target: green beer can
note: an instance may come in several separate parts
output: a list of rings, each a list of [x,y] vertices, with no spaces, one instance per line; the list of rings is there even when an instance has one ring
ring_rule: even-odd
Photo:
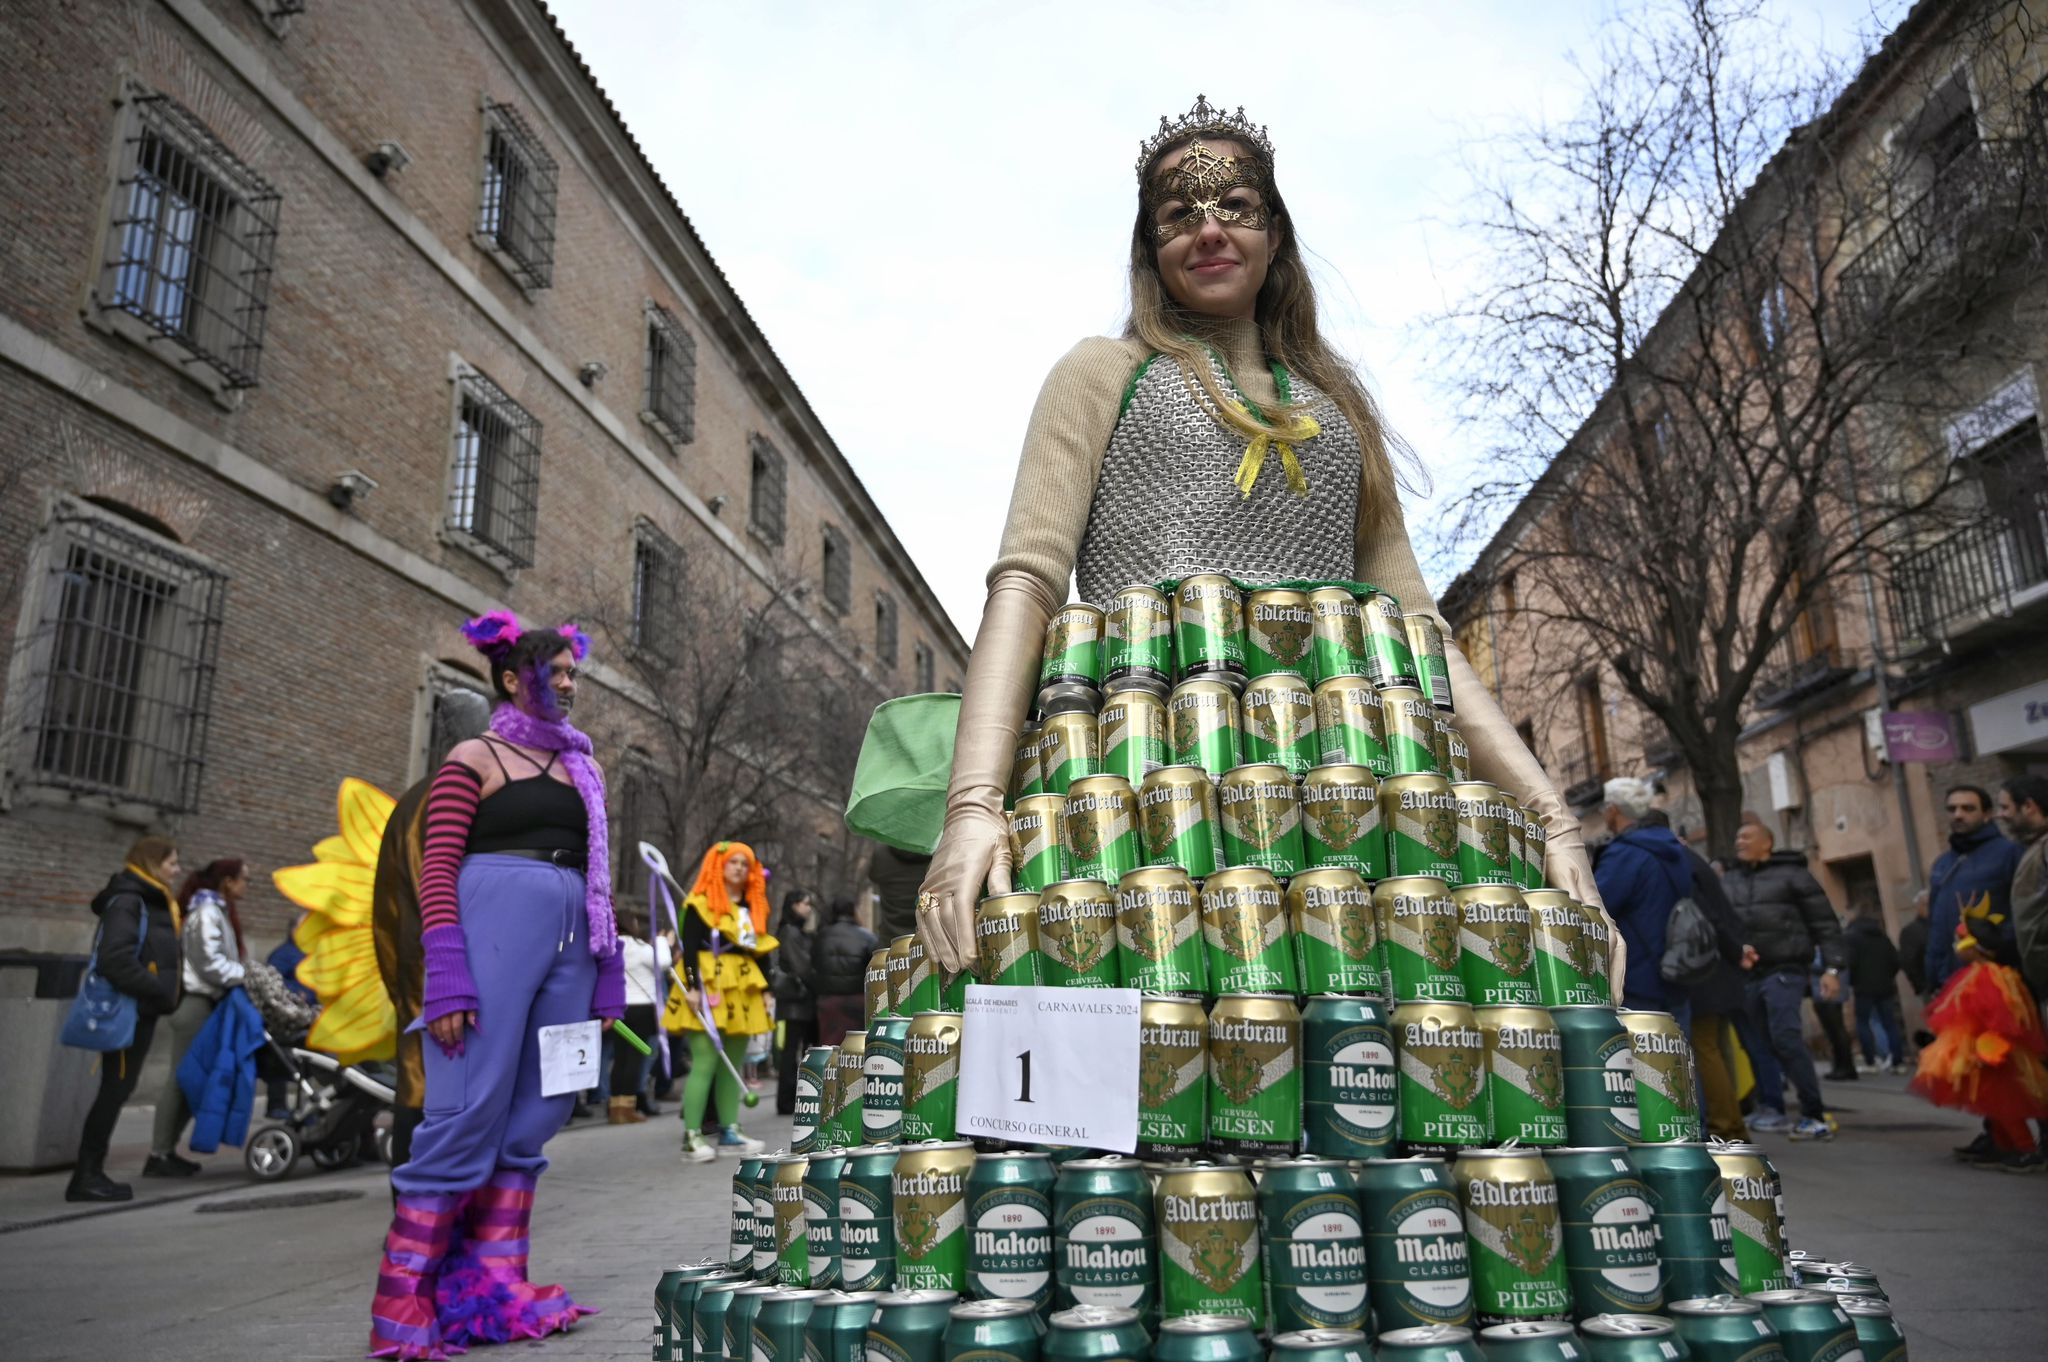
[[[1139,1162],[1125,1157],[1071,1159],[1057,1169],[1054,1193],[1055,1241],[1055,1306],[1062,1309],[1083,1305],[1133,1309],[1156,1318],[1158,1277],[1151,1189]]]
[[[792,1152],[808,1153],[813,1146],[821,1117],[824,1085],[833,1054],[832,1047],[814,1046],[806,1050],[797,1077],[791,1145]]]
[[[1199,678],[1177,684],[1168,700],[1168,724],[1171,763],[1176,766],[1196,766],[1205,771],[1213,782],[1241,762],[1241,718],[1237,692],[1222,680]]]
[[[1381,686],[1379,690],[1389,756],[1395,774],[1424,774],[1444,776],[1437,740],[1437,713],[1419,691],[1410,687]]]
[[[862,1140],[869,1145],[895,1140],[900,1133],[903,1101],[904,1047],[910,1024],[908,1018],[888,1017],[873,1024],[869,1031],[863,1066],[865,1095],[862,1107]]]
[[[1520,882],[1526,890],[1542,889],[1548,885],[1546,865],[1548,830],[1544,818],[1533,809],[1518,805],[1522,816],[1518,825],[1519,835],[1517,843]]]
[[[866,1362],[944,1362],[944,1337],[958,1293],[953,1290],[908,1289],[880,1296],[866,1336]]]
[[[1152,866],[1128,872],[1118,883],[1116,948],[1121,985],[1151,993],[1202,996],[1207,992],[1208,976],[1199,897],[1188,874],[1176,866]]]
[[[1297,675],[1283,673],[1259,678],[1248,684],[1241,700],[1241,751],[1246,764],[1266,763],[1284,767],[1292,778],[1297,780],[1320,761],[1321,753],[1312,693],[1307,682]]]
[[[774,1191],[779,1158],[770,1157],[763,1160],[762,1173],[753,1186],[753,1250],[750,1274],[755,1283],[776,1281],[779,1276],[779,1258]]]
[[[1071,604],[1057,611],[1049,622],[1045,637],[1039,681],[1040,689],[1063,683],[1078,683],[1099,689],[1103,680],[1103,654],[1104,612],[1086,604]]]
[[[867,1292],[891,1289],[895,1284],[894,1267],[893,1173],[898,1151],[894,1146],[867,1145],[848,1150],[840,1179],[839,1212],[839,1239],[842,1288],[849,1292]]]
[[[952,1306],[944,1335],[942,1357],[945,1362],[1039,1362],[1041,1335],[1044,1329],[1036,1305],[1031,1301],[987,1298],[965,1301]]]
[[[1438,775],[1419,773],[1392,776],[1381,783],[1382,821],[1388,835],[1390,875],[1397,877],[1421,875],[1440,879],[1453,888],[1461,883],[1457,855],[1458,824],[1456,799],[1447,780]]]
[[[1413,613],[1402,616],[1411,652],[1418,670],[1419,686],[1435,708],[1447,712],[1454,711],[1445,640],[1436,619],[1426,613]]]
[[[1247,764],[1232,769],[1216,784],[1225,859],[1232,868],[1256,867],[1284,879],[1300,872],[1304,864],[1298,788],[1287,769],[1275,764]]]
[[[1314,701],[1321,764],[1363,766],[1382,779],[1395,774],[1387,742],[1384,709],[1377,691],[1363,675],[1335,675],[1325,677],[1314,690]]]
[[[1473,780],[1470,746],[1455,723],[1447,723],[1445,727],[1446,763],[1443,774],[1455,784]],[[1521,884],[1519,877],[1516,882]]]
[[[1484,1041],[1471,1008],[1463,1003],[1404,999],[1394,1008],[1393,1027],[1399,1066],[1397,1109],[1400,1138],[1410,1149],[1476,1148],[1488,1143],[1489,1131]]]
[[[1013,807],[1022,799],[1042,794],[1046,791],[1045,773],[1042,758],[1042,729],[1036,721],[1027,721],[1021,728],[1013,750],[1013,765],[1006,797],[1006,806]]]
[[[1173,681],[1172,638],[1172,606],[1167,594],[1152,586],[1139,584],[1123,588],[1111,598],[1105,611],[1105,657],[1104,680],[1106,689],[1141,688],[1163,697]]]
[[[1565,1089],[1566,1141],[1573,1146],[1592,1147],[1638,1143],[1640,1126],[1636,1106],[1633,1055],[1628,1033],[1613,1008],[1602,1005],[1578,1004],[1548,1009],[1560,1035]]]
[[[1295,955],[1283,893],[1276,878],[1265,869],[1248,867],[1218,871],[1206,880],[1201,888],[1203,934],[1206,947],[1209,986],[1218,995],[1270,992],[1293,994],[1299,992]]]
[[[1008,816],[1013,886],[1017,891],[1036,893],[1056,882],[1070,877],[1070,859],[1064,842],[1063,821],[1066,798],[1057,794],[1040,794],[1019,799]]]
[[[782,1287],[754,1284],[732,1293],[731,1302],[725,1313],[723,1355],[730,1362],[750,1362],[754,1351],[754,1327],[765,1299],[780,1293]]]
[[[810,1316],[817,1302],[829,1294],[824,1289],[784,1289],[762,1300],[752,1330],[751,1355],[753,1362],[802,1362],[805,1351],[805,1335]]]
[[[1259,1206],[1247,1170],[1196,1164],[1166,1168],[1157,1177],[1155,1214],[1160,1246],[1160,1291],[1162,1316],[1168,1319],[1183,1314],[1227,1314],[1258,1320],[1264,1307]]]
[[[881,1293],[874,1291],[848,1292],[828,1292],[814,1302],[805,1329],[804,1362],[865,1362],[867,1333]]]
[[[1142,1158],[1165,1160],[1189,1157],[1198,1152],[1206,1137],[1206,1099],[1207,1017],[1200,1001],[1186,997],[1146,994],[1140,1002],[1138,1153]]]
[[[1322,587],[1308,593],[1314,631],[1313,654],[1314,680],[1343,676],[1367,676],[1371,663],[1365,640],[1362,615],[1357,599],[1344,587]]]
[[[1754,1144],[1736,1143],[1711,1146],[1710,1154],[1721,1175],[1741,1294],[1749,1296],[1790,1287],[1781,1212],[1782,1184]]]
[[[1284,896],[1296,951],[1300,989],[1307,995],[1379,993],[1385,963],[1371,891],[1357,871],[1339,867],[1322,867],[1301,872],[1289,880]]]
[[[1041,896],[1038,920],[1039,939],[1044,959],[1043,982],[1051,986],[1107,988],[1119,987],[1117,951],[1117,897],[1106,883],[1089,880],[1068,880],[1048,887]]]
[[[897,1156],[891,1179],[896,1257],[896,1281],[904,1289],[956,1291],[965,1290],[967,1249],[967,1184],[975,1162],[974,1150],[968,1141],[946,1140],[902,1146]]]
[[[1616,1015],[1629,1033],[1639,1130],[1636,1138],[1645,1144],[1699,1139],[1701,1135],[1697,1080],[1694,1073],[1689,1042],[1675,1018],[1669,1013],[1640,1010],[1622,1010]]]
[[[1580,1330],[1588,1362],[1664,1362],[1686,1356],[1685,1345],[1671,1321],[1650,1315],[1638,1314],[1602,1314],[1583,1321]]]
[[[1361,599],[1361,615],[1369,658],[1368,677],[1383,691],[1396,687],[1419,691],[1421,676],[1409,643],[1406,625],[1399,601],[1381,591]]]
[[[864,968],[863,977],[863,1023],[869,1025],[876,1021],[893,1015],[887,975],[887,947],[885,943],[872,952]]]
[[[1142,864],[1136,794],[1121,776],[1102,774],[1075,780],[1067,793],[1061,822],[1062,836],[1073,866],[1073,879],[1116,883],[1122,876]]]
[[[951,1141],[955,1138],[962,1016],[958,1013],[927,1011],[913,1017],[905,1034],[903,1096],[900,1137],[905,1142]]]
[[[1530,912],[1519,890],[1509,885],[1467,885],[1453,889],[1451,896],[1458,907],[1460,928],[1460,974],[1465,984],[1467,997],[1475,1006],[1539,1006],[1541,994],[1536,981]]]
[[[1364,1333],[1358,1330],[1313,1329],[1274,1334],[1270,1355],[1272,1362],[1371,1362],[1372,1350]]]
[[[1728,1202],[1720,1170],[1704,1143],[1677,1143],[1629,1147],[1626,1157],[1650,1193],[1667,1302],[1736,1294],[1738,1277]]]
[[[1388,849],[1382,816],[1379,779],[1366,767],[1350,765],[1319,765],[1306,772],[1301,784],[1301,800],[1305,858],[1309,868],[1340,867],[1353,870],[1368,881],[1388,878]]]
[[[1265,1352],[1259,1343],[1252,1322],[1239,1316],[1190,1315],[1162,1321],[1152,1351],[1152,1362],[1264,1362]]]
[[[1254,681],[1279,675],[1291,675],[1305,681],[1312,675],[1313,618],[1307,592],[1291,588],[1263,587],[1249,592],[1245,601],[1246,638],[1245,643],[1247,675]]]
[[[1354,1179],[1344,1163],[1333,1158],[1268,1161],[1261,1174],[1257,1192],[1264,1257],[1265,1315],[1269,1332],[1277,1333],[1308,1329],[1362,1329],[1368,1323],[1364,1238]]]
[[[1302,1108],[1301,1019],[1291,994],[1250,994],[1220,997],[1209,1014],[1208,1051],[1208,1121],[1210,1145],[1222,1153],[1243,1158],[1292,1156],[1300,1140]],[[1233,1313],[1226,1310],[1205,1310],[1200,1313]]]
[[[1458,853],[1462,885],[1517,885],[1512,865],[1512,828],[1506,802],[1496,786],[1479,780],[1452,783],[1458,818]]]
[[[1488,1081],[1489,1126],[1494,1144],[1517,1142],[1526,1146],[1557,1146],[1566,1141],[1565,1096],[1561,1057],[1561,1035],[1549,1012],[1539,1007],[1499,1006],[1474,1009],[1485,1044]]]
[[[923,941],[915,933],[894,938],[891,944],[891,981],[899,977],[895,958],[899,953],[905,963],[900,971],[900,983],[892,982],[892,999],[896,1015],[908,1017],[939,1008],[941,982],[935,965],[926,951]]]
[[[810,1275],[809,1285],[815,1287],[836,1287],[840,1281],[839,1246],[839,1215],[840,1185],[847,1159],[842,1150],[826,1150],[811,1154],[803,1179],[803,1232],[807,1238]]]
[[[1053,1314],[1048,1321],[1049,1329],[1041,1344],[1041,1362],[1148,1362],[1152,1347],[1137,1310],[1079,1306]]]
[[[748,1279],[726,1279],[707,1282],[699,1294],[691,1318],[691,1345],[689,1351],[691,1362],[722,1362],[725,1358],[725,1322],[737,1293],[755,1285]]]
[[[1667,1308],[1678,1334],[1688,1347],[1693,1362],[1787,1362],[1775,1329],[1764,1317],[1762,1307],[1756,1302],[1726,1295],[1670,1302]],[[1877,1362],[1865,1344],[1867,1362]],[[1906,1362],[1902,1352],[1894,1362]]]
[[[999,986],[1035,986],[1043,983],[1043,959],[1038,936],[1039,892],[1034,891],[987,897],[977,904],[975,916],[976,948],[976,978],[982,982]]]
[[[1551,1320],[1531,1320],[1491,1326],[1479,1331],[1478,1342],[1488,1362],[1582,1362],[1584,1354],[1579,1345],[1576,1332],[1567,1322]]]
[[[1053,1256],[1052,1196],[1055,1176],[1049,1155],[1042,1152],[1015,1151],[978,1154],[968,1181],[966,1290],[973,1297],[1016,1299],[1045,1307],[1051,1300]]]
[[[1584,990],[1574,962],[1580,918],[1568,895],[1560,889],[1536,889],[1523,891],[1524,902],[1530,913],[1534,973],[1541,1005],[1552,1008],[1595,1002]]]
[[[1613,1001],[1609,969],[1611,961],[1611,925],[1601,910],[1573,901],[1573,907],[1579,918],[1575,963],[1588,1002],[1609,1003]]]
[[[1220,574],[1196,574],[1178,583],[1173,598],[1175,659],[1179,678],[1216,676],[1240,686],[1246,674],[1244,609],[1243,592],[1233,580]]]
[[[1568,1318],[1571,1309],[1556,1185],[1540,1154],[1533,1150],[1492,1149],[1460,1155],[1453,1171],[1460,1193],[1472,1258],[1477,1317],[1483,1325],[1521,1320]]]
[[[727,1264],[734,1269],[751,1272],[754,1246],[755,1188],[762,1176],[766,1161],[758,1156],[741,1159],[736,1166],[731,1185],[731,1221]]]
[[[1065,796],[1075,781],[1102,772],[1099,721],[1094,713],[1083,710],[1049,715],[1043,722],[1040,739],[1040,761],[1045,774],[1045,793]]]
[[[1908,1355],[1905,1337],[1894,1317],[1893,1309],[1887,1301],[1875,1298],[1851,1297],[1839,1299],[1837,1304],[1851,1319],[1864,1362],[1907,1362]]]
[[[1308,1153],[1335,1158],[1375,1158],[1390,1153],[1395,1135],[1398,1065],[1386,1008],[1378,998],[1353,996],[1310,996],[1303,1008],[1304,1060],[1304,1145]]]
[[[775,1282],[785,1287],[802,1288],[811,1285],[810,1244],[805,1232],[804,1177],[808,1167],[808,1156],[792,1155],[776,1159],[771,1189],[775,1228],[776,1267]]]
[[[1381,880],[1375,887],[1373,897],[1376,916],[1386,947],[1394,995],[1399,998],[1465,1002],[1466,992],[1460,969],[1461,944],[1458,906],[1442,879],[1424,876],[1405,876]]]
[[[1375,1341],[1376,1362],[1482,1362],[1482,1355],[1470,1328],[1438,1325],[1427,1325],[1400,1329],[1381,1333]]]
[[[1775,1328],[1788,1362],[1861,1362],[1857,1328],[1839,1302],[1824,1293],[1794,1288],[1748,1293],[1748,1298],[1762,1306],[1766,1320]]]
[[[1358,1186],[1365,1237],[1369,1300],[1384,1344],[1389,1330],[1467,1324],[1473,1316],[1468,1250],[1462,1212],[1446,1162],[1438,1157],[1368,1159],[1359,1170]]]
[[[826,1148],[845,1148],[861,1144],[864,1139],[865,1056],[867,1036],[864,1031],[847,1031],[834,1051],[835,1081],[827,1085],[827,1094],[837,1105],[828,1123],[821,1119],[820,1146]],[[829,1129],[829,1142],[824,1134]]]
[[[1220,855],[1220,823],[1212,778],[1200,766],[1172,766],[1147,774],[1139,793],[1141,834],[1147,865],[1178,867],[1195,879],[1205,878],[1225,864]]]
[[[1566,1259],[1575,1315],[1581,1319],[1600,1313],[1660,1313],[1664,1307],[1657,1229],[1648,1188],[1632,1168],[1621,1146],[1552,1150],[1545,1157],[1558,1188]]]
[[[658,1280],[655,1294],[657,1323],[654,1362],[689,1362],[691,1319],[695,1301],[705,1284],[714,1280],[736,1280],[739,1274],[721,1262],[705,1260],[694,1264],[678,1265],[664,1270]]]
[[[1098,719],[1104,772],[1124,779],[1135,790],[1147,774],[1171,762],[1166,704],[1163,696],[1146,689],[1112,689],[1106,696]]]

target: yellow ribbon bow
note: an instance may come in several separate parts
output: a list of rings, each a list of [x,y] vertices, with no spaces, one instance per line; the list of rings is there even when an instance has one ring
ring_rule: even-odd
[[[1288,487],[1295,495],[1305,497],[1309,490],[1305,475],[1293,446],[1293,442],[1304,442],[1320,434],[1319,424],[1306,415],[1295,418],[1286,428],[1272,434],[1261,434],[1253,438],[1247,446],[1233,479],[1242,497],[1248,499],[1258,479],[1269,449],[1277,447]],[[1235,404],[1239,410],[1250,414],[1251,409],[1242,402]]]

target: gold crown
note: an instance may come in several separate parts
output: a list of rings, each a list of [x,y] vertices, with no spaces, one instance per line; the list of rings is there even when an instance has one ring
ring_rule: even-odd
[[[1190,136],[1210,136],[1238,141],[1252,148],[1269,168],[1273,163],[1274,149],[1264,126],[1252,124],[1240,105],[1234,114],[1226,115],[1208,103],[1205,95],[1198,95],[1197,100],[1188,112],[1175,120],[1161,115],[1159,132],[1143,142],[1135,170],[1141,181],[1147,166],[1160,149]]]

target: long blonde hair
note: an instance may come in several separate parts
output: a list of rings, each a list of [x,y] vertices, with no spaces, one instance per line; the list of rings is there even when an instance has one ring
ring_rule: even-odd
[[[1361,451],[1363,524],[1388,529],[1399,522],[1398,481],[1392,460],[1399,439],[1388,430],[1377,405],[1349,364],[1321,337],[1315,294],[1294,227],[1276,184],[1270,195],[1270,209],[1280,238],[1256,301],[1254,317],[1266,355],[1329,396],[1355,432]],[[1222,392],[1202,343],[1191,334],[1215,320],[1181,306],[1167,291],[1157,268],[1157,239],[1142,192],[1132,235],[1129,281],[1131,312],[1125,335],[1172,359],[1208,395],[1215,416],[1248,440],[1283,425],[1306,408],[1302,402],[1269,413],[1269,424],[1242,410]],[[1142,183],[1149,183],[1167,157],[1193,139],[1184,138],[1161,147],[1147,164]]]

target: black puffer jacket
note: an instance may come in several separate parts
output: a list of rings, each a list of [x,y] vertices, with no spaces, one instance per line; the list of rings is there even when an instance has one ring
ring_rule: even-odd
[[[178,1002],[181,971],[180,933],[174,924],[169,898],[161,888],[126,868],[115,873],[90,906],[101,922],[96,969],[115,989],[136,999],[143,1016],[163,1016],[174,1010]]]
[[[1805,854],[1783,849],[1757,865],[1738,861],[1723,875],[1723,887],[1740,924],[1745,943],[1756,950],[1759,958],[1752,971],[1755,977],[1786,970],[1808,971],[1814,950],[1819,947],[1828,966],[1839,969],[1848,963],[1840,923],[1823,889],[1807,869]]]
[[[853,919],[842,919],[831,923],[820,932],[815,951],[814,981],[817,995],[821,997],[863,994],[867,961],[881,943],[875,934]]]
[[[815,998],[812,989],[813,957],[817,936],[790,915],[776,934],[779,946],[773,957],[773,990],[778,1006],[778,1017],[785,1020],[806,1020],[816,1017]]]
[[[1859,1002],[1875,1003],[1884,998],[1897,996],[1897,978],[1900,968],[1900,954],[1887,934],[1881,921],[1871,916],[1857,916],[1843,928],[1843,938],[1848,957],[1848,978],[1851,989]]]

